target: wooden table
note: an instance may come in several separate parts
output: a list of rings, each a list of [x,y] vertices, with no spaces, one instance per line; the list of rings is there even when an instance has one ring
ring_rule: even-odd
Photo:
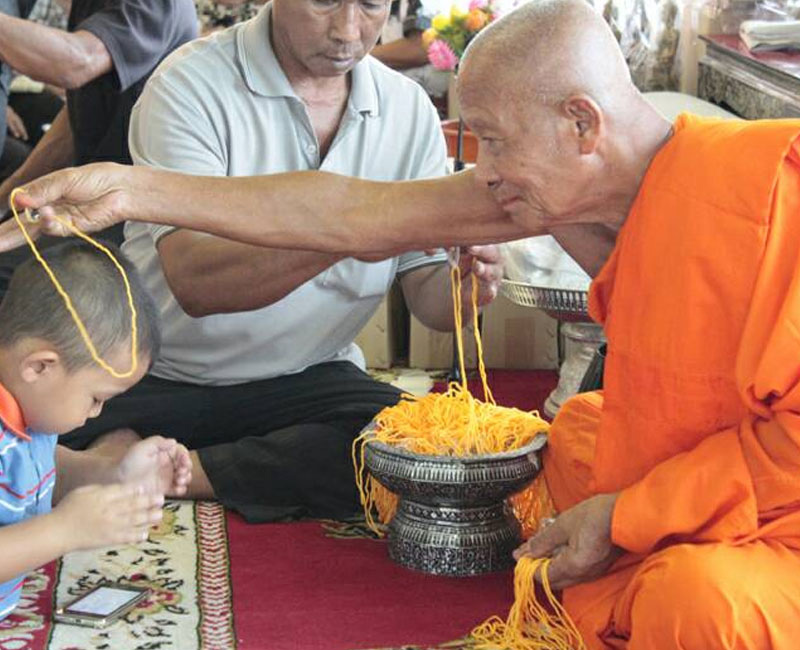
[[[746,119],[800,117],[800,53],[776,52],[751,53],[737,35],[712,35],[699,37],[708,45],[706,53],[699,63],[698,96],[721,106]]]

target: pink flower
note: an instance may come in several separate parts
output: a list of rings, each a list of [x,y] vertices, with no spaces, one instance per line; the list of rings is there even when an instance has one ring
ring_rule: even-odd
[[[488,0],[470,0],[469,9],[470,11],[474,9],[481,9],[486,8],[488,4]]]
[[[458,62],[458,58],[448,43],[441,39],[437,39],[432,42],[428,49],[428,59],[436,69],[449,71],[454,70]]]

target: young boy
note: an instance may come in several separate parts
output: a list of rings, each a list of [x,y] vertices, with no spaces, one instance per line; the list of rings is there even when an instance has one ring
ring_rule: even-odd
[[[0,556],[0,620],[15,608],[26,573],[70,551],[146,540],[148,528],[160,521],[164,494],[184,494],[192,469],[187,450],[173,441],[154,436],[133,446],[117,461],[97,450],[76,452],[56,447],[57,438],[100,414],[105,401],[127,390],[142,378],[159,349],[160,337],[156,310],[134,269],[117,248],[109,248],[126,271],[137,312],[138,343],[136,372],[130,378],[116,379],[94,361],[62,299],[39,263],[34,259],[17,268],[0,308],[0,549],[6,549]],[[44,251],[43,256],[69,296],[101,358],[121,374],[132,366],[131,315],[121,274],[106,255],[88,244],[75,240]]]

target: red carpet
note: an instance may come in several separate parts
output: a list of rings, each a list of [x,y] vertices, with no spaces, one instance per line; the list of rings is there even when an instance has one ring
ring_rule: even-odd
[[[244,650],[351,650],[415,645],[426,647],[461,638],[491,614],[505,615],[513,599],[512,572],[474,578],[441,578],[413,572],[393,564],[387,556],[385,542],[357,539],[337,539],[326,537],[319,523],[248,525],[235,515],[229,515],[229,538],[235,624],[239,647]],[[557,380],[553,372],[492,371],[489,379],[499,403],[529,409],[539,408]]]
[[[258,526],[247,525],[238,518],[230,518],[229,526],[235,621],[240,649],[299,650],[346,650],[414,644],[433,645],[462,637],[491,614],[507,611],[512,599],[511,573],[464,579],[436,577],[410,571],[394,564],[388,559],[384,542],[359,539],[349,540],[326,538],[318,523],[277,524]]]

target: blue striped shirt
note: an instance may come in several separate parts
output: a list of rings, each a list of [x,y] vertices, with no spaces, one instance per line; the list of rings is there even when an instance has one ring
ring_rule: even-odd
[[[19,523],[31,517],[48,513],[51,509],[52,492],[55,484],[55,450],[57,442],[57,435],[30,433],[22,436],[15,423],[16,417],[8,412],[9,395],[1,385],[0,390],[6,400],[0,399],[0,526]],[[21,588],[27,575],[23,574],[0,585],[0,621],[12,612],[20,599]],[[4,553],[13,553],[14,549],[6,549]]]

